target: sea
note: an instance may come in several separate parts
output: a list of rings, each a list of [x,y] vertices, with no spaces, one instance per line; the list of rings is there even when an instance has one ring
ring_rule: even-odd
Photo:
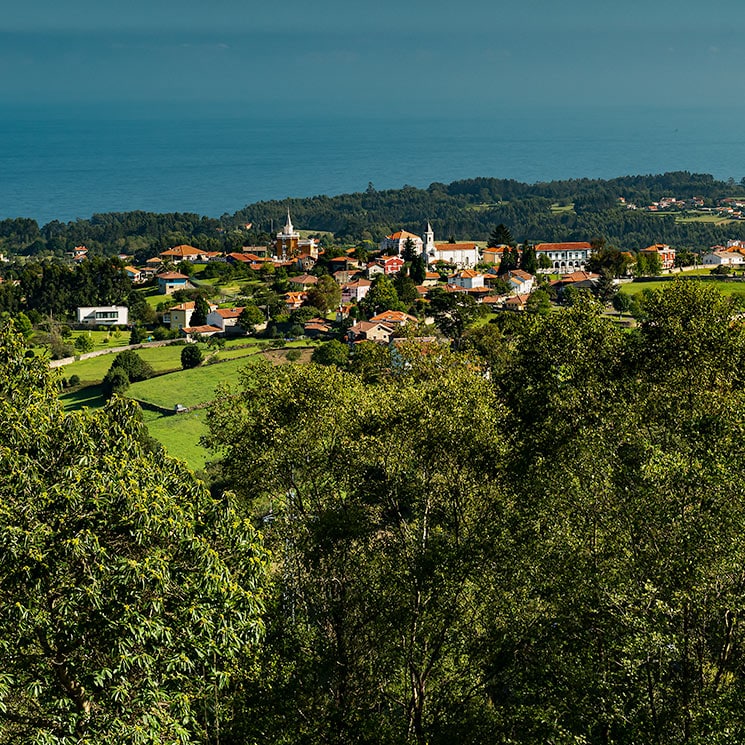
[[[258,201],[362,191],[371,184],[378,190],[477,177],[509,178],[529,183],[583,177],[600,178],[683,170],[739,181],[745,176],[745,139],[741,114],[729,108],[573,107],[512,111],[474,111],[434,117],[418,112],[390,114],[337,112],[306,114],[301,111],[238,110],[229,106],[192,110],[188,107],[59,105],[0,106],[0,218],[31,217],[42,225],[53,220],[70,221],[112,211],[192,212],[218,218]]]

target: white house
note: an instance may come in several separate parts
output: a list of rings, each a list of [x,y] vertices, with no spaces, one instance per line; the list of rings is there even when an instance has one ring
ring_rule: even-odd
[[[207,316],[207,324],[218,328],[223,332],[228,333],[232,330],[237,330],[238,320],[244,308],[242,307],[235,307],[233,308],[218,309],[210,312]]]
[[[517,295],[528,294],[532,292],[534,285],[534,277],[526,271],[517,269],[508,271],[505,279],[509,284],[513,293]]]
[[[477,271],[469,269],[466,269],[453,276],[448,279],[448,285],[455,286],[467,289],[473,289],[485,286],[485,279],[483,274]]]
[[[372,281],[362,278],[343,284],[342,287],[342,302],[347,303],[353,301],[360,302],[368,293],[372,285]]]
[[[381,252],[398,256],[403,253],[407,241],[411,241],[416,255],[422,254],[423,244],[422,238],[412,233],[402,230],[400,230],[382,239],[379,245]]]
[[[564,273],[570,273],[577,270],[583,270],[594,249],[589,242],[566,242],[564,243],[542,243],[535,246],[536,259],[540,260],[541,256],[546,256],[551,263],[549,271]]]
[[[77,307],[77,322],[80,324],[96,326],[98,325],[111,326],[120,325],[124,326],[128,324],[128,308],[123,306],[99,306],[95,307]]]
[[[737,251],[731,251],[715,250],[704,255],[702,259],[702,263],[707,266],[740,266],[745,264],[745,257]]]

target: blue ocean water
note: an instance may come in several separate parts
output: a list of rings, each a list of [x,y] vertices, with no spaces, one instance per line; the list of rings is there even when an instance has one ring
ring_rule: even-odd
[[[84,219],[97,212],[136,210],[195,212],[215,217],[235,211],[254,201],[364,190],[370,181],[379,189],[483,176],[510,178],[528,182],[584,177],[609,177],[683,170],[739,180],[745,175],[745,141],[739,117],[730,110],[612,108],[583,110],[574,109],[507,112],[487,115],[479,112],[435,119],[415,113],[409,116],[364,116],[334,113],[304,117],[301,111],[278,112],[218,110],[199,112],[177,110],[37,107],[33,108],[0,107],[0,218],[22,216],[40,221]]]

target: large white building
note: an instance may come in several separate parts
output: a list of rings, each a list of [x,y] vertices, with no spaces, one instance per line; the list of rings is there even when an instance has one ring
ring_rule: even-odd
[[[546,256],[551,263],[549,271],[561,273],[569,273],[579,270],[583,270],[587,261],[593,253],[593,248],[589,242],[566,242],[564,243],[540,243],[535,246],[536,258],[540,261],[541,256]]]
[[[400,230],[382,239],[379,246],[381,251],[387,255],[399,255],[403,254],[407,241],[411,241],[415,254],[418,255],[422,253],[423,247],[423,243],[422,238],[412,233],[402,230]]]
[[[476,266],[480,259],[479,247],[474,243],[453,243],[445,242],[435,243],[434,233],[429,222],[423,238],[424,250],[427,257],[427,264],[442,262],[454,265],[460,269]]]

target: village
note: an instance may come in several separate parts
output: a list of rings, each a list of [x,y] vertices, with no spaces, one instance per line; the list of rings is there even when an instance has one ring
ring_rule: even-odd
[[[381,239],[377,251],[361,254],[357,247],[340,248],[330,257],[318,237],[303,237],[294,225],[288,209],[286,223],[271,246],[244,246],[241,252],[209,252],[187,244],[171,247],[137,267],[127,264],[124,271],[135,287],[150,287],[150,301],[157,299],[157,323],[188,341],[265,332],[273,320],[292,321],[293,336],[321,339],[342,335],[347,342],[373,341],[387,344],[407,323],[434,322],[427,308],[433,294],[444,293],[466,298],[485,313],[547,309],[550,305],[559,306],[576,291],[584,290],[596,295],[605,278],[604,300],[608,302],[623,284],[642,274],[654,276],[703,269],[725,274],[745,265],[745,242],[736,239],[697,254],[686,254],[691,266],[681,266],[674,247],[658,243],[636,252],[615,252],[622,257],[622,270],[604,271],[602,261],[603,247],[584,242],[524,244],[437,241],[429,222],[421,236],[401,229]],[[228,264],[277,288],[288,288],[278,295],[279,304],[262,303],[259,291],[249,305],[230,302],[236,298],[205,295],[215,288],[199,280],[199,273],[211,264]],[[82,327],[126,326],[133,322],[125,305],[78,307],[76,321]],[[386,281],[397,280],[406,291],[370,301],[372,289]],[[82,245],[70,253],[74,263],[85,261],[88,251]],[[199,313],[199,300],[190,298],[207,297],[205,312]]]

